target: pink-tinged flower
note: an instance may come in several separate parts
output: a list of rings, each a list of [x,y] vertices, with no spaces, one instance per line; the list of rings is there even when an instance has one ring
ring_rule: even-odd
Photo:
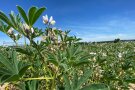
[[[24,31],[28,36],[30,33],[34,33],[34,29],[29,27],[27,24],[23,24]]]
[[[48,16],[46,15],[44,16],[43,17],[43,23],[46,24],[48,23]]]
[[[11,28],[6,32],[10,35],[13,34],[13,30],[15,29]]]

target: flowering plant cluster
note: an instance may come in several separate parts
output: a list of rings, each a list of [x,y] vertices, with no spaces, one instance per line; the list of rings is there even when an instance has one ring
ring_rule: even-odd
[[[3,84],[7,83],[8,87],[12,88],[15,87],[14,90],[20,88],[18,89],[25,90],[78,90],[85,90],[89,89],[96,88],[95,85],[100,87],[108,89],[107,85],[101,84],[96,84],[88,83],[84,87],[83,84],[87,82],[89,77],[90,77],[92,72],[90,68],[80,68],[84,65],[89,63],[89,54],[85,52],[82,52],[82,48],[76,43],[81,39],[74,36],[70,36],[68,35],[70,31],[63,31],[59,29],[52,27],[54,26],[56,22],[53,18],[52,15],[49,19],[47,15],[46,15],[42,17],[43,21],[43,23],[47,26],[45,30],[34,27],[34,25],[46,8],[44,7],[39,8],[35,7],[31,7],[28,12],[28,14],[24,11],[22,7],[18,6],[17,7],[19,14],[16,15],[13,11],[9,15],[9,17],[1,11],[0,12],[0,31],[4,33],[10,37],[16,44],[16,46],[11,48],[12,47],[8,47],[4,48],[0,54],[0,83]],[[24,39],[24,46],[20,46],[18,45],[18,41],[20,38]],[[37,38],[41,38],[40,39],[39,41],[34,40]],[[88,85],[91,85],[87,87],[86,86]],[[28,43],[26,42],[29,41]],[[81,70],[84,69],[86,70]]]
[[[70,31],[64,31],[54,27],[56,23],[52,16],[48,18],[48,15],[42,16],[43,24],[47,27],[44,29],[40,29],[34,25],[38,19],[46,9],[45,7],[38,8],[33,6],[26,13],[21,6],[16,6],[20,14],[16,14],[12,11],[9,15],[9,17],[4,13],[0,10],[0,31],[4,33],[12,39],[16,44],[13,48],[12,46],[0,48],[0,84],[7,88],[15,90],[74,90],[125,90],[130,87],[128,85],[133,85],[135,76],[133,70],[135,69],[134,56],[134,49],[135,45],[133,43],[129,44],[117,43],[111,44],[92,44],[84,45],[79,42],[81,39],[74,36],[69,36]],[[19,47],[18,42],[19,38],[20,39],[24,40],[24,45]],[[38,38],[38,41],[34,40]]]

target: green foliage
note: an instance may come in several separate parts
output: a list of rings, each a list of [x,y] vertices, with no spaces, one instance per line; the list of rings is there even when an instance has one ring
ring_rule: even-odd
[[[88,80],[91,75],[91,71],[90,70],[86,70],[82,76],[81,75],[80,80],[78,77],[80,76],[78,76],[76,71],[74,71],[73,78],[70,82],[70,80],[66,73],[64,75],[65,86],[65,90],[80,90],[80,89],[82,85],[83,84]]]
[[[18,87],[22,90],[38,90],[38,81],[37,80],[33,80],[31,81],[25,81],[25,82],[20,84]]]
[[[55,21],[52,19],[53,23],[46,17],[43,18],[43,22],[47,26],[45,30],[34,27],[34,25],[43,12],[46,8],[31,7],[26,13],[23,8],[19,6],[16,6],[20,14],[15,14],[12,10],[8,17],[0,10],[0,31],[4,33],[10,37],[16,44],[16,46],[7,47],[0,47],[0,80],[3,84],[6,82],[11,83],[22,90],[126,90],[130,88],[130,82],[131,84],[135,83],[135,76],[134,72],[135,68],[135,43],[131,42],[127,42],[123,43],[124,42],[114,43],[92,43],[82,44],[84,43],[78,44],[81,39],[74,36],[69,36],[70,30],[65,31],[59,30],[57,28],[53,28]],[[24,36],[25,45],[19,47],[17,41]],[[42,40],[35,41],[37,38]],[[30,43],[26,43],[27,40]],[[118,40],[115,41],[118,42]]]
[[[21,79],[24,74],[29,67],[30,65],[24,63],[24,62],[17,60],[17,56],[15,55],[17,55],[15,51],[13,50],[12,50],[8,52],[8,57],[4,56],[1,52],[0,55],[0,63],[3,65],[0,69],[0,77],[1,83],[9,82],[13,81],[17,81],[17,80]]]
[[[27,24],[27,26],[28,24],[31,28],[33,25],[44,11],[46,8],[42,7],[43,8],[32,7],[29,9],[28,14],[28,16],[26,13],[23,9],[22,7],[18,6],[17,7],[17,8],[22,17]]]
[[[102,84],[93,84],[88,86],[87,86],[80,90],[110,90],[106,85]]]

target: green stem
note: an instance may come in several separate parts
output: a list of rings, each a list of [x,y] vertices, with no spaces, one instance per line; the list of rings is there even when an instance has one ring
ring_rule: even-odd
[[[24,44],[26,48],[26,37],[24,35]]]

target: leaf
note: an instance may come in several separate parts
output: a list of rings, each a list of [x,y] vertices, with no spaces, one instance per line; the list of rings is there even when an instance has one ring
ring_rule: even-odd
[[[11,75],[13,76],[8,75],[4,75],[1,79],[2,83],[6,82],[17,81],[19,80],[19,76],[17,75]]]
[[[8,70],[12,71],[13,70],[12,66],[12,62],[11,64],[8,59],[0,53],[0,61]]]
[[[16,81],[20,79],[20,77],[21,79],[23,75],[28,68],[30,66],[28,64],[24,65],[24,62],[17,60],[17,56],[16,51],[12,50],[10,50],[9,52],[8,50],[8,55],[6,56],[1,53],[0,54],[0,61],[3,66],[4,67],[0,68],[0,75],[1,81],[2,83]]]
[[[68,77],[67,74],[64,74],[63,76],[65,83],[65,90],[71,90],[70,82]]]
[[[10,16],[13,26],[16,27],[17,27],[16,18],[14,14],[14,12],[10,12],[12,13],[8,15]]]
[[[86,69],[84,73],[82,77],[81,75],[81,77],[78,81],[77,87],[76,90],[80,89],[81,85],[87,81],[92,74],[92,71],[88,69],[87,70]]]
[[[33,18],[35,14],[35,13],[37,10],[37,8],[35,7],[31,7],[29,10],[28,14],[30,26],[32,25]]]
[[[19,72],[19,76],[22,77],[26,71],[30,66],[31,65],[25,65],[27,66],[23,66],[23,68],[21,68]]]
[[[38,90],[38,81],[36,80],[31,80],[33,81],[28,81],[27,84],[29,88],[29,90]]]
[[[18,47],[15,48],[17,52],[19,52],[23,54],[30,55],[32,55],[32,53],[29,47],[24,48]]]
[[[75,89],[77,86],[78,80],[78,76],[76,72],[74,72],[74,74],[71,87],[73,89],[71,90],[75,90]]]
[[[32,81],[27,81],[20,83],[17,85],[19,88],[19,89],[24,90],[38,90],[38,88],[39,82],[36,80],[30,80]]]
[[[0,19],[2,20],[9,25],[12,26],[12,25],[8,17],[1,11],[0,12]]]
[[[92,84],[90,85],[85,87],[79,90],[110,90],[109,87],[105,86],[107,85],[101,84]]]
[[[31,23],[33,25],[37,20],[44,11],[44,10],[47,8],[43,7],[38,10],[36,12]]]
[[[21,15],[26,23],[29,25],[29,21],[25,12],[22,7],[21,7],[17,5],[18,10]]]

